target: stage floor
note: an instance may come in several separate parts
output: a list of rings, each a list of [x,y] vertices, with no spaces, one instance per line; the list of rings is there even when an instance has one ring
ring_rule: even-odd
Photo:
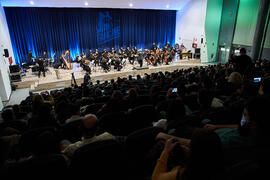
[[[54,68],[49,67],[49,71],[46,72],[46,77],[41,76],[39,79],[37,75],[37,72],[33,73],[30,69],[26,74],[26,76],[23,76],[21,82],[14,82],[13,84],[17,86],[17,88],[30,88],[30,91],[34,92],[39,91],[54,89],[58,89],[71,86],[72,73],[74,73],[75,78],[78,85],[79,85],[83,82],[83,78],[85,73],[80,66],[76,63],[72,63],[72,70],[59,69],[60,79],[57,79],[56,73]],[[148,65],[149,69],[135,70],[132,68],[140,66],[136,63],[132,65],[128,63],[121,71],[114,70],[112,65],[112,71],[106,73],[99,67],[95,68],[91,67],[92,70],[91,79],[92,82],[96,82],[98,80],[102,81],[114,79],[117,79],[117,77],[127,77],[130,75],[135,76],[139,74],[143,76],[145,73],[149,74],[162,71],[163,72],[167,71],[171,72],[177,69],[183,69],[198,66],[204,66],[199,59],[195,59],[191,60],[176,60],[168,65],[149,66]],[[145,67],[145,62],[144,65]]]

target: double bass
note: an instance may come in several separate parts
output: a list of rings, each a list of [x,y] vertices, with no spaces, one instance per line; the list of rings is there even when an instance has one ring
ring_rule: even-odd
[[[68,70],[71,70],[71,65],[65,58],[65,57],[67,54],[68,53],[69,53],[68,49],[63,56],[63,59]]]

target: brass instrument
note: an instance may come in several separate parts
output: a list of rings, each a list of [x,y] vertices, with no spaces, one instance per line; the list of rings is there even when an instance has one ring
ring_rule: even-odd
[[[67,69],[71,70],[71,65],[65,58],[66,54],[70,51],[66,51],[64,55],[63,54],[63,59],[66,65]]]

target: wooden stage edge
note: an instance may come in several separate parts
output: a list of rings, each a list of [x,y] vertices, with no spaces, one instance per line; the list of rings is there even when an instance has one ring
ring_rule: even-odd
[[[29,77],[23,77],[21,82],[14,82],[13,84],[17,86],[18,89],[25,88],[30,88],[30,91],[35,92],[54,89],[59,89],[71,86],[71,74],[73,71],[78,85],[83,84],[83,78],[85,73],[80,70],[72,70],[74,71],[66,70],[61,70],[60,73],[61,79],[57,79],[55,73],[46,74],[45,80],[42,76],[40,79],[35,76]],[[92,83],[98,81],[96,80],[104,81],[113,79],[117,79],[119,77],[124,78],[122,77],[127,77],[130,75],[134,76],[139,75],[143,76],[145,73],[149,74],[159,72],[167,72],[165,71],[171,72],[177,69],[186,69],[192,67],[207,66],[203,64],[202,65],[200,60],[199,59],[195,60],[182,61],[176,62],[169,65],[156,66],[156,67],[151,66],[149,69],[134,70],[130,67],[121,71],[115,71],[106,73],[100,72],[94,72],[90,75]],[[52,68],[50,71],[54,71]]]

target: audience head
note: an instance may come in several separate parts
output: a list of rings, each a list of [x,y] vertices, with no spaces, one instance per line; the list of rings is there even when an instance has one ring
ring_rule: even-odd
[[[85,116],[84,117],[82,121],[81,126],[82,133],[84,138],[87,139],[91,138],[95,136],[98,129],[98,121],[97,117],[93,114],[89,114]]]
[[[262,84],[262,89],[264,94],[270,94],[270,76],[269,76],[265,78],[264,77]]]
[[[71,108],[71,114],[74,115],[80,115],[80,106],[75,104],[72,104],[70,110]]]
[[[241,86],[243,84],[243,80],[242,75],[238,72],[232,72],[229,77],[228,82],[229,82],[237,86]]]
[[[198,93],[198,101],[199,105],[203,108],[210,108],[212,103],[213,97],[214,96],[212,96],[210,91],[205,89],[200,89]]]
[[[240,128],[240,133],[244,131],[245,135],[250,135],[258,137],[258,139],[268,139],[269,137],[269,132],[270,122],[268,116],[269,118],[269,107],[270,101],[269,97],[261,96],[257,96],[259,97],[253,97],[248,100],[245,106],[243,113],[244,122]]]
[[[138,95],[136,88],[130,88],[128,91],[128,97],[132,99],[136,98]]]
[[[1,114],[3,121],[6,122],[16,120],[16,117],[14,112],[12,108],[4,108],[4,109]]]
[[[241,48],[240,51],[240,55],[246,55],[246,49],[245,48]]]
[[[224,168],[224,162],[221,141],[218,135],[214,132],[209,130],[203,129],[197,129],[193,134],[191,139],[190,146],[190,151],[188,163],[187,168],[187,173],[188,179],[216,179],[221,178],[218,176],[222,175]]]

